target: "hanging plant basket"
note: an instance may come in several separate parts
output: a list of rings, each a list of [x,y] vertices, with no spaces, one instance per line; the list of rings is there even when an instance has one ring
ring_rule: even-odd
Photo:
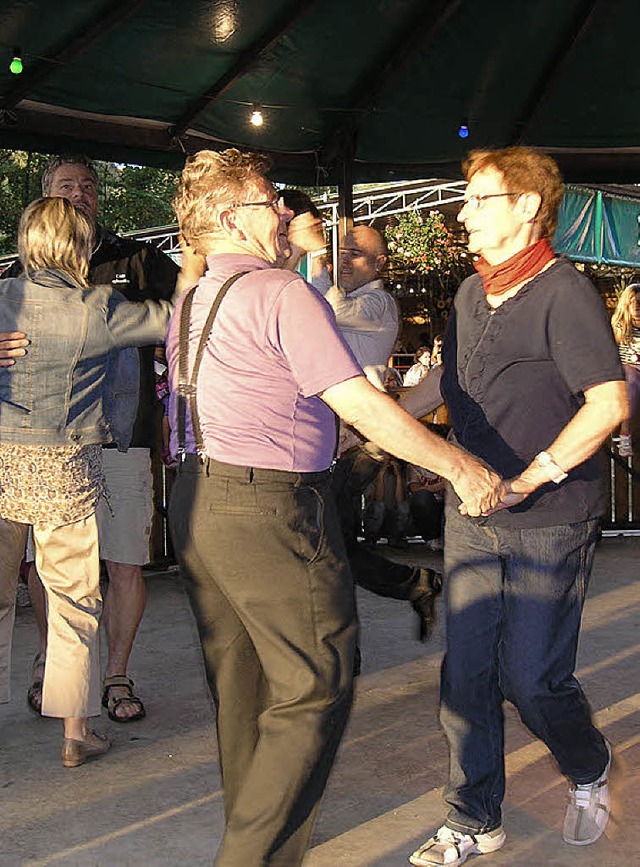
[[[461,251],[455,242],[454,236],[446,226],[443,215],[438,210],[431,210],[424,214],[413,210],[398,215],[395,224],[387,226],[385,233],[393,266],[426,275],[437,272],[443,275],[449,275],[454,267],[459,263]]]

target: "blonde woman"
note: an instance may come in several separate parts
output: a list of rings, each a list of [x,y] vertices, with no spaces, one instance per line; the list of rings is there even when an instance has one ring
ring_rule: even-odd
[[[171,307],[167,302],[128,303],[108,286],[88,287],[88,264],[94,232],[87,218],[64,198],[42,198],[29,205],[21,218],[18,244],[25,276],[0,281],[0,331],[27,333],[31,343],[27,356],[11,367],[0,369],[0,664],[0,702],[9,700],[9,669],[16,583],[28,527],[33,524],[37,568],[46,591],[48,610],[48,646],[43,684],[42,715],[63,718],[64,734],[61,756],[64,767],[75,767],[109,750],[110,742],[89,729],[88,717],[100,714],[100,687],[97,633],[100,608],[98,542],[94,511],[102,491],[101,442],[119,440],[123,429],[133,422],[137,402],[136,377],[137,353],[122,348],[162,341]]]
[[[620,456],[629,458],[633,453],[631,438],[631,424],[640,401],[640,308],[638,298],[640,291],[640,283],[632,283],[622,291],[612,318],[612,326],[626,378],[629,395],[630,407],[629,418],[623,422],[620,428],[620,435],[615,439]]]

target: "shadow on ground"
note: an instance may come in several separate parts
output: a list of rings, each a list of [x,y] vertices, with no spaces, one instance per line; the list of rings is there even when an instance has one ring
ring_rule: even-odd
[[[129,671],[147,705],[147,719],[126,726],[110,722],[105,713],[95,726],[111,735],[116,748],[99,762],[71,770],[63,769],[58,756],[62,724],[30,715],[25,698],[36,640],[33,613],[28,607],[18,610],[14,645],[13,702],[0,708],[0,867],[59,865],[74,867],[211,865],[224,826],[220,782],[216,760],[213,713],[205,682],[195,628],[180,581],[175,572],[148,573],[149,602]],[[443,815],[440,787],[445,783],[448,761],[446,745],[437,722],[438,674],[443,644],[441,626],[427,645],[416,642],[414,615],[408,604],[359,592],[363,669],[351,722],[323,803],[306,864],[310,867],[394,867],[406,864],[406,856],[440,823]],[[579,675],[602,727],[628,768],[620,792],[629,810],[617,836],[588,847],[572,848],[562,843],[560,832],[567,790],[542,745],[530,737],[512,710],[507,708],[508,791],[504,810],[508,844],[487,862],[496,867],[599,867],[640,866],[639,823],[634,806],[640,800],[640,695],[638,688],[640,589],[636,579],[640,539],[606,539],[599,546],[580,648]],[[414,545],[394,558],[437,565],[440,558]]]

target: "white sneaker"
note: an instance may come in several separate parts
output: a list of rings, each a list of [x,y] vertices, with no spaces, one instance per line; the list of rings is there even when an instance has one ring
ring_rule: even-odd
[[[417,867],[428,867],[446,865],[450,867],[463,864],[469,855],[495,852],[503,846],[506,840],[506,834],[501,826],[487,833],[475,834],[466,834],[451,829],[444,824],[437,832],[409,857],[409,862]]]
[[[564,821],[563,836],[564,841],[573,845],[588,845],[599,839],[608,824],[611,806],[608,780],[611,763],[611,751],[608,743],[609,759],[606,767],[601,776],[593,783],[582,785],[572,785],[569,792],[569,804]]]

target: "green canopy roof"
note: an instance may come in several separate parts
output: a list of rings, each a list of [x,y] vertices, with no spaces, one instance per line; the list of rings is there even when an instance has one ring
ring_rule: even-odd
[[[457,174],[461,157],[469,148],[521,142],[554,150],[568,179],[626,183],[640,178],[640,72],[637,57],[640,11],[638,0],[368,0],[82,0],[7,0],[0,9],[0,146],[50,151],[81,150],[99,158],[179,166],[186,151],[232,145],[274,152],[281,178],[306,183],[334,181],[339,160],[354,155],[354,180]],[[264,125],[256,128],[247,121],[255,104],[263,111]],[[25,66],[20,76],[8,71],[16,48]],[[468,124],[468,139],[457,135],[462,123]]]

